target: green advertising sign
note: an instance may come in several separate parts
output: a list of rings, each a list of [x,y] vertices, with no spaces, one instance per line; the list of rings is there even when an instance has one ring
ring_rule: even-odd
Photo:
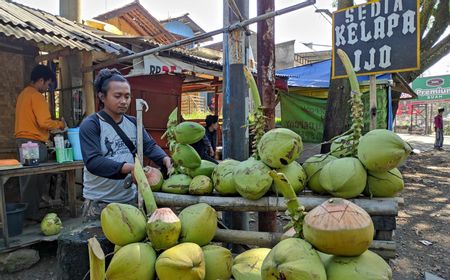
[[[443,100],[450,99],[450,75],[446,75],[444,76],[440,76],[424,77],[415,79],[412,84],[412,88],[418,96],[418,100]]]
[[[281,96],[281,117],[282,127],[284,127],[292,130],[301,136],[304,142],[319,143],[322,141],[323,133],[323,127],[327,103],[327,99],[318,99],[291,93],[283,93]]]

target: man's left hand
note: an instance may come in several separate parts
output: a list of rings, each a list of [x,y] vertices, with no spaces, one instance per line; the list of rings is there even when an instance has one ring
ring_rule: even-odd
[[[167,170],[168,174],[169,177],[173,172],[173,168],[172,161],[170,157],[166,157],[164,158],[163,159],[163,163]]]

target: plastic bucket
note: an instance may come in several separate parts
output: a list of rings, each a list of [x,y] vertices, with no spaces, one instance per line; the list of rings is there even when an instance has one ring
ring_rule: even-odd
[[[73,151],[73,159],[76,160],[83,160],[81,150],[79,132],[79,127],[75,128],[69,128],[68,131],[68,139],[72,147]]]
[[[11,237],[16,236],[21,234],[23,229],[23,224],[25,211],[27,207],[27,203],[6,203],[6,208],[8,227],[8,233],[9,237]]]

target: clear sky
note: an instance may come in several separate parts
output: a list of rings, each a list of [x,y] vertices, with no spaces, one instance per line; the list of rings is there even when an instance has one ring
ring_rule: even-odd
[[[313,46],[312,50],[301,43],[312,43],[331,46],[331,19],[326,16],[316,13],[314,7],[308,7],[306,8],[276,17],[275,26],[275,35],[277,43],[283,42],[291,40],[296,40],[295,51],[309,51],[329,49],[332,47],[328,47]],[[222,15],[222,6],[223,0],[140,0],[140,2],[153,16],[160,20],[170,17],[174,17],[189,13],[193,20],[206,31],[211,31],[222,27],[223,22]],[[132,2],[132,0],[82,0],[82,18],[87,19],[92,18],[107,11],[120,7]],[[54,14],[59,14],[59,0],[14,0],[14,1],[34,8],[38,8]],[[423,74],[427,76],[434,75],[450,74],[450,53],[448,55]],[[287,7],[301,2],[301,0],[275,0],[276,5],[276,9]],[[331,6],[331,0],[316,0],[316,7],[325,9],[334,10]],[[256,16],[256,0],[250,0],[250,17]],[[221,35],[214,37],[214,41],[222,41]],[[256,25],[249,28],[256,31]],[[357,0],[356,3],[361,3],[365,1]]]

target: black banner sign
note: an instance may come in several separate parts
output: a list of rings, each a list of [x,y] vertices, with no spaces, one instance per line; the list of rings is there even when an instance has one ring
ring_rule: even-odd
[[[333,12],[333,23],[332,78],[341,78],[347,76],[344,68],[336,52],[338,48],[344,50],[351,60],[357,75],[366,75],[407,71],[416,70],[420,68],[420,30],[419,0],[380,0]]]

